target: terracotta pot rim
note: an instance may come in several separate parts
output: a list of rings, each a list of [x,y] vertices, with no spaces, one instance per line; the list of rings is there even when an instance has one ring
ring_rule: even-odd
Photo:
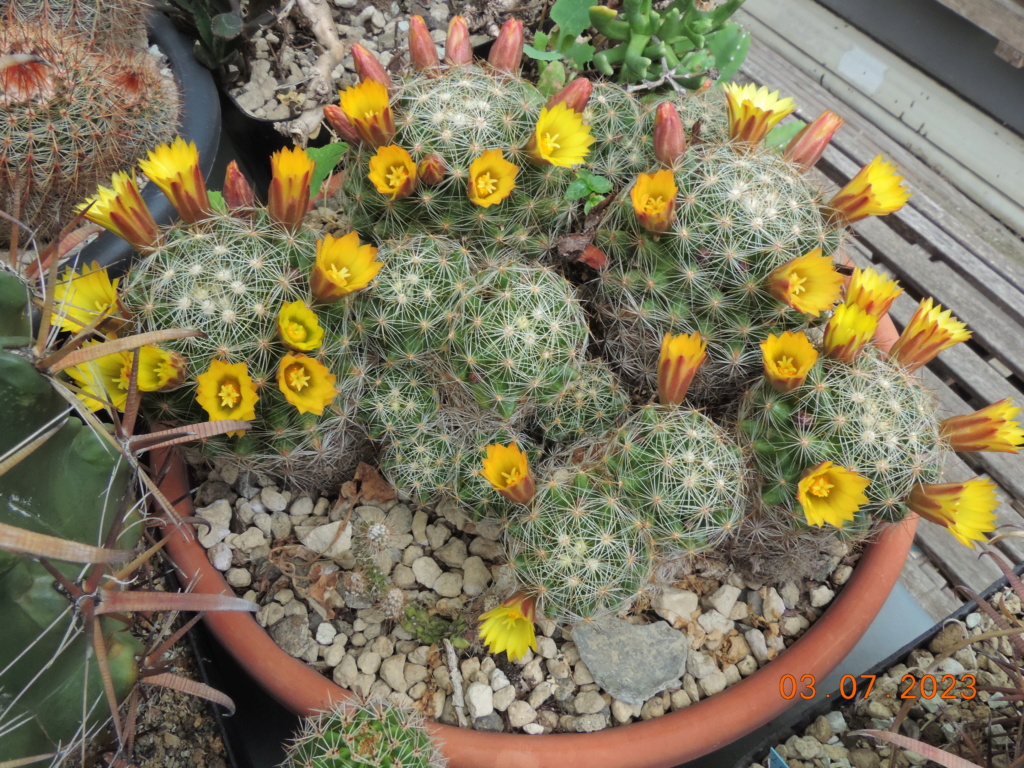
[[[824,613],[797,642],[769,664],[724,691],[681,710],[650,720],[588,734],[552,734],[540,736],[486,733],[434,723],[429,726],[454,768],[668,768],[701,756],[734,741],[776,717],[799,699],[783,699],[779,687],[782,676],[793,675],[797,681],[808,674],[820,682],[853,648],[881,608],[897,579],[914,538],[918,518],[912,516],[886,529],[865,550],[849,581]],[[311,667],[280,650],[250,613],[221,612],[207,614],[204,620],[217,639],[270,695],[301,716],[349,693]],[[235,594],[211,563],[189,526],[169,522],[164,529],[168,551],[184,584],[194,591]],[[160,488],[183,518],[194,515],[184,462],[175,453],[167,463],[166,452],[154,455],[154,466],[168,466]]]

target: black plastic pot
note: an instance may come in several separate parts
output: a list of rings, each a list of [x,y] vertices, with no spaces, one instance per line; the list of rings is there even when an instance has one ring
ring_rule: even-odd
[[[215,162],[221,133],[221,111],[216,88],[212,76],[195,58],[192,52],[192,41],[177,31],[164,15],[153,12],[149,19],[149,36],[168,59],[182,96],[181,122],[179,133],[186,141],[194,141],[199,151],[201,169],[207,178]],[[78,258],[78,263],[87,264],[96,261],[113,275],[124,274],[136,252],[129,244],[110,232],[104,232],[82,250]],[[177,213],[171,203],[155,184],[149,184],[141,194],[157,224],[169,224],[177,219]]]

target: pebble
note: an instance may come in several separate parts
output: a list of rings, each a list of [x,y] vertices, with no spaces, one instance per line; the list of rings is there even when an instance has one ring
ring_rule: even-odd
[[[576,696],[573,703],[578,714],[592,714],[600,712],[607,706],[604,698],[598,691],[584,691]]]
[[[210,523],[209,528],[201,525],[197,528],[199,541],[205,549],[209,549],[226,538],[230,532],[230,524],[232,517],[232,506],[225,500],[221,499],[206,507],[196,510],[196,514]]]
[[[514,728],[521,728],[529,724],[533,724],[537,717],[537,712],[530,704],[524,701],[512,701],[507,708],[507,713],[509,721],[509,725]]]
[[[517,701],[517,690],[511,685],[494,691],[492,698],[494,707],[496,711],[506,711],[510,705]]]
[[[207,550],[207,555],[214,568],[223,572],[227,571],[231,566],[233,557],[231,548],[224,542],[220,541]]]
[[[689,591],[670,587],[666,587],[651,600],[651,607],[656,613],[674,626],[678,627],[690,621],[693,614],[699,608],[699,598],[697,594]]]
[[[420,556],[412,564],[412,570],[418,583],[428,589],[433,588],[434,584],[441,575],[442,571],[435,561],[431,558],[426,556]]]
[[[821,584],[810,591],[809,595],[810,601],[810,605],[815,608],[819,608],[829,604],[833,598],[835,593],[826,584]]]
[[[262,489],[260,496],[260,500],[264,507],[271,512],[281,512],[288,508],[288,504],[290,500],[290,493],[282,493],[276,487],[270,486]]]
[[[493,702],[493,692],[490,686],[484,683],[477,682],[469,685],[465,692],[465,703],[470,715],[474,718],[480,718],[489,715],[494,711]]]
[[[324,524],[326,525],[302,526],[296,527],[295,532],[300,542],[310,550],[325,557],[332,558],[339,557],[351,548],[352,542],[352,525],[345,525],[340,521]]]

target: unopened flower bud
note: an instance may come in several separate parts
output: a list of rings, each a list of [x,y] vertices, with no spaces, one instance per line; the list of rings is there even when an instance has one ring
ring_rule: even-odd
[[[390,76],[377,59],[361,44],[354,43],[351,51],[355,68],[362,82],[369,80],[374,80],[385,86],[388,90],[392,89],[393,84]]]
[[[229,209],[253,208],[255,198],[253,189],[239,168],[236,161],[232,160],[227,167],[222,192],[225,202]]]
[[[417,176],[423,184],[430,186],[435,186],[441,183],[445,178],[447,171],[445,163],[442,157],[436,153],[431,153],[421,160],[417,168]]]
[[[667,168],[675,167],[685,152],[686,148],[686,139],[682,121],[676,107],[670,102],[664,102],[658,106],[655,114],[654,133],[654,149],[657,160]]]
[[[339,137],[348,142],[359,143],[360,139],[359,133],[340,107],[337,105],[325,105],[323,109],[325,118],[328,124]]]
[[[844,122],[842,118],[828,109],[811,123],[807,125],[790,141],[785,150],[784,158],[804,168],[812,168],[820,158],[834,135]]]
[[[513,74],[517,73],[520,67],[524,49],[524,35],[522,22],[516,19],[509,19],[503,25],[491,49],[488,60],[492,67]]]
[[[409,42],[409,52],[412,65],[415,70],[420,71],[440,66],[440,63],[435,45],[425,22],[421,16],[413,15],[410,19]]]
[[[591,81],[583,77],[578,77],[566,85],[557,93],[550,98],[546,105],[547,109],[551,109],[560,103],[564,103],[569,108],[579,113],[584,112],[593,89]]]
[[[472,49],[469,38],[469,32],[467,23],[464,17],[457,15],[450,20],[447,35],[444,61],[453,66],[459,66],[471,63],[473,58]]]

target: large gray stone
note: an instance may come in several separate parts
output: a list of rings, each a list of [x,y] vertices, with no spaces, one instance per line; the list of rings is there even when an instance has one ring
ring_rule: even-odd
[[[614,698],[632,704],[640,704],[668,687],[680,687],[680,679],[685,671],[688,648],[687,636],[675,630],[665,622],[636,626],[615,617],[606,617],[596,621],[579,625],[572,631],[572,638],[576,643],[581,657],[597,683]]]

